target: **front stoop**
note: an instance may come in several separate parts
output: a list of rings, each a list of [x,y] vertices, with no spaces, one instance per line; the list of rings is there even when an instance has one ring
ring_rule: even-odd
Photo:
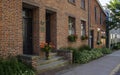
[[[36,70],[37,70],[38,75],[39,74],[47,71],[53,69],[57,69],[65,66],[71,63],[70,62],[70,61],[64,58],[66,57],[62,56],[58,56],[57,53],[50,53],[50,59],[48,60],[44,59],[46,58],[41,59],[40,56],[30,55],[22,55],[20,56],[20,60],[23,60],[21,61],[29,65],[30,65]]]
[[[48,70],[59,68],[65,66],[69,64],[69,61],[68,60],[64,60],[64,58],[60,56],[56,56],[58,55],[55,53],[50,53],[50,57],[52,57],[48,60],[42,59],[38,60],[37,65],[37,72],[40,73],[44,72]]]

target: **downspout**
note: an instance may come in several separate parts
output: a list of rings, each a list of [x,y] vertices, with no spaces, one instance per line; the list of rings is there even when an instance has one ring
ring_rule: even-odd
[[[90,36],[90,26],[91,22],[90,9],[90,0],[88,0],[88,46],[90,46],[91,48],[90,41],[91,37]]]

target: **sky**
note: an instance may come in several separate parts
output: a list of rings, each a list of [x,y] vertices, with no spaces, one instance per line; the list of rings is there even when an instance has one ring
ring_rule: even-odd
[[[110,0],[99,0],[102,6],[106,6],[106,3],[109,3]]]

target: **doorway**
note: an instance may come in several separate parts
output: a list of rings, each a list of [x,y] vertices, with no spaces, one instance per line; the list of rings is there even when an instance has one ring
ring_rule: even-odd
[[[94,30],[91,30],[90,33],[90,47],[93,48],[94,48]]]
[[[57,33],[56,26],[56,12],[50,10],[46,10],[46,43],[50,44],[48,43],[52,42],[55,46],[56,44],[56,31]]]
[[[23,19],[23,54],[26,54],[31,55],[33,52],[33,44],[32,40],[33,36],[32,37],[33,32],[33,28],[32,24],[33,18],[33,10],[32,9],[24,8],[23,9],[23,13],[22,11]]]

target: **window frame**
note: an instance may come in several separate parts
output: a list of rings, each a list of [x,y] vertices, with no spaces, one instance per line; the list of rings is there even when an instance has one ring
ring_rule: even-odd
[[[85,0],[81,0],[81,8],[85,10],[86,6],[86,4]]]
[[[81,21],[80,25],[81,31],[81,36],[86,36],[86,21],[82,20]],[[82,29],[82,27],[83,27],[83,28]]]
[[[69,3],[73,5],[75,5],[76,1],[74,0],[70,1],[72,0],[68,0]]]
[[[102,12],[101,11],[100,14],[100,24],[103,24],[102,16],[103,17]]]
[[[94,9],[94,14],[95,22],[96,24],[98,20],[97,17],[97,6],[95,6]]]
[[[76,34],[76,26],[75,25],[76,25],[76,20],[75,17],[68,16],[68,33],[69,33],[69,35],[73,35]],[[70,19],[71,19],[71,21],[73,21],[73,22],[70,22]],[[72,25],[70,23],[73,23]],[[72,27],[70,28],[70,27]],[[73,27],[73,28],[72,28]],[[73,29],[73,30],[72,30]]]

